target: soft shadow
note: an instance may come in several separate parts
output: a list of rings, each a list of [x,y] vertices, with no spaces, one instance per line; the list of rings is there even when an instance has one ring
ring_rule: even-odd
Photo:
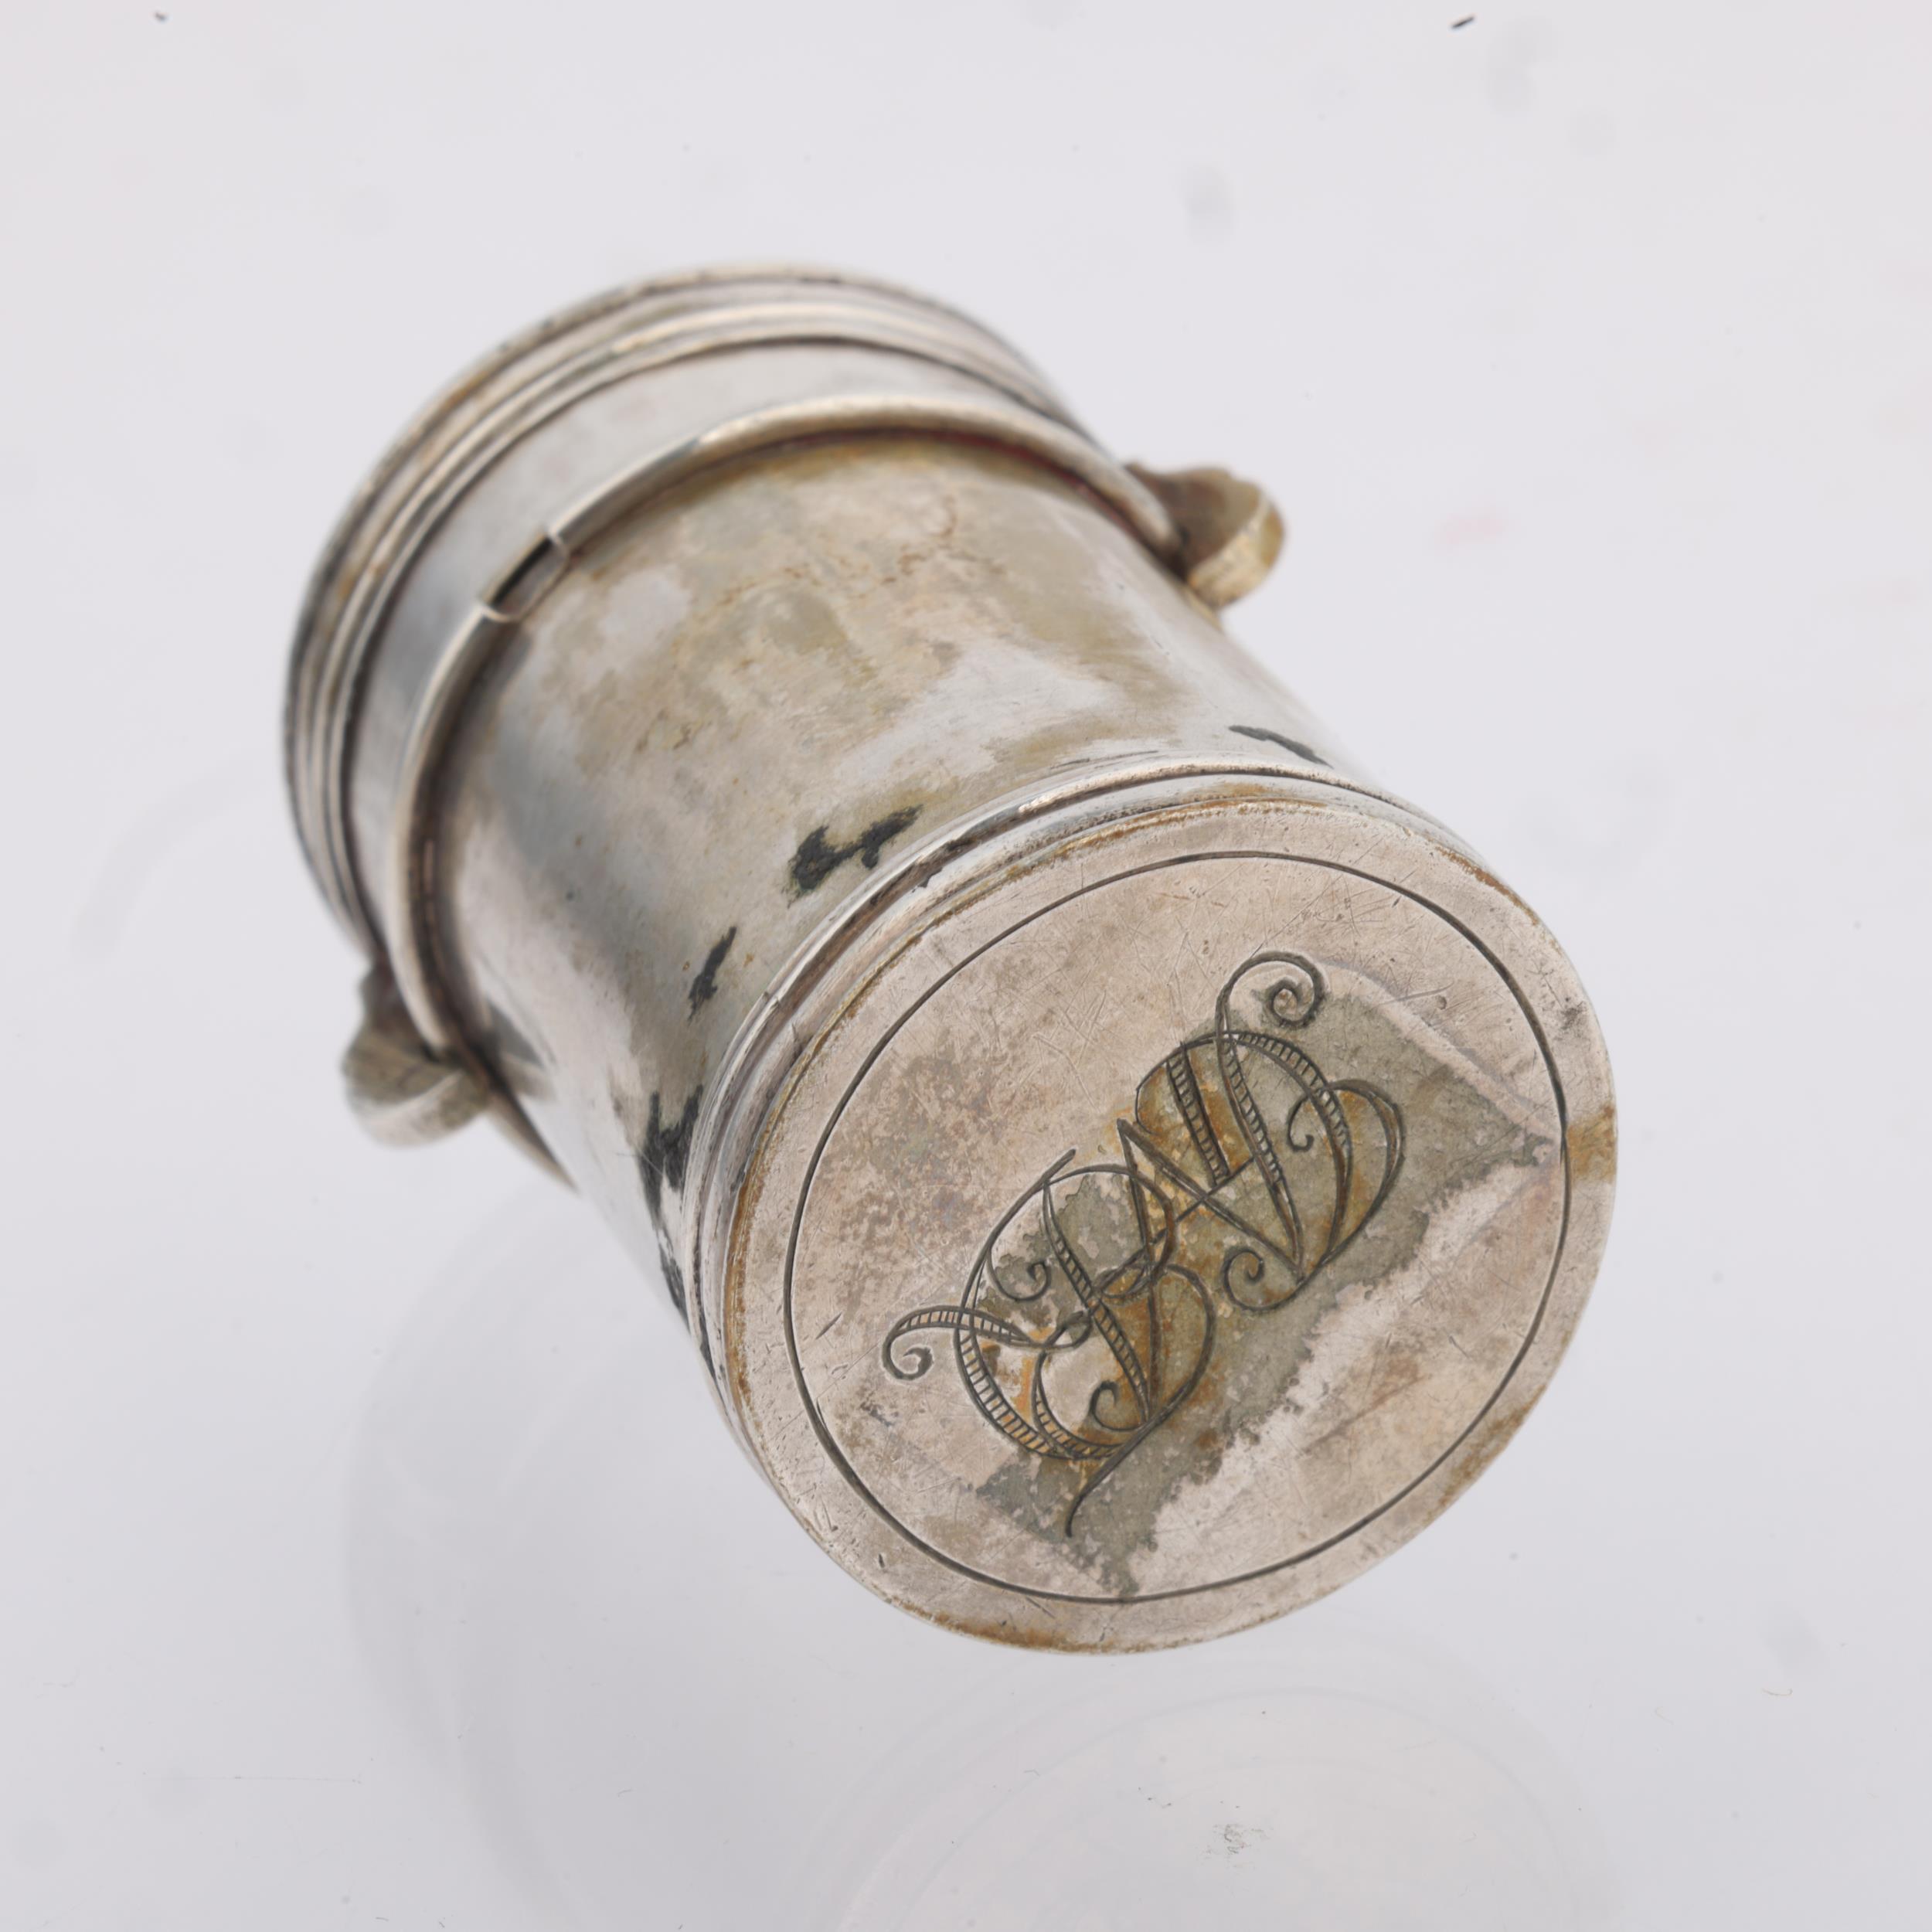
[[[815,1550],[730,1441],[662,1287],[638,1277],[580,1203],[547,1184],[527,1181],[429,1285],[389,1352],[359,1428],[348,1499],[349,1588],[372,1672],[403,1721],[464,1792],[488,1847],[528,1897],[532,1927],[737,1928],[1053,1927],[1060,1932],[1166,1924],[1357,1932],[1428,1925],[1560,1932],[1607,1923],[1606,1865],[1579,1793],[1546,1743],[1454,1662],[1400,1634],[1370,1629],[1342,1597],[1240,1639],[1159,1656],[1098,1660],[1009,1653],[930,1629],[873,1600]]]

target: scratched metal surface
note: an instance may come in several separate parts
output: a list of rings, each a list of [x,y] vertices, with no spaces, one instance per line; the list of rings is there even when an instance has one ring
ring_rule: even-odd
[[[818,948],[854,897],[962,836],[980,816],[1095,776],[1192,758],[1307,771],[1322,733],[1300,704],[1233,651],[1210,616],[1097,505],[1013,456],[910,437],[869,438],[751,458],[696,483],[603,539],[538,604],[481,692],[448,755],[437,830],[446,973],[466,1029],[580,1185],[642,1254],[669,1253],[694,1281],[693,1201],[716,1155],[696,1148],[705,1115],[734,1100],[726,1077],[735,1041],[798,957]],[[719,1281],[704,1281],[695,1332],[710,1361]]]
[[[1634,1],[1611,10],[1257,6],[993,6],[964,28],[928,9],[649,9],[162,3],[16,10],[0,81],[10,302],[0,480],[12,546],[0,793],[8,821],[6,1272],[0,1289],[0,1923],[87,1932],[1134,1925],[1656,1928],[1917,1923],[1929,1575],[1914,1479],[1928,1458],[1922,1216],[1927,713],[1924,17],[1874,0],[1832,9]],[[1010,328],[1127,454],[1226,462],[1277,492],[1294,547],[1232,628],[1387,784],[1458,826],[1562,934],[1614,1045],[1624,1123],[1616,1234],[1576,1346],[1514,1444],[1432,1529],[1326,1599],[1240,1635],[1156,1655],[1066,1659],[959,1641],[856,1587],[733,1452],[670,1300],[579,1199],[481,1131],[404,1156],[369,1146],[337,1104],[353,969],[289,838],[274,729],[291,607],[319,536],[386,436],[446,374],[553,300],[685,261],[781,255],[879,267]],[[1079,1131],[1130,1116],[1148,1062],[1124,1066]],[[1324,1072],[1406,1097],[1318,1031],[1306,1036]],[[953,1377],[893,1385],[994,1434]]]
[[[420,513],[479,387],[467,379],[365,492],[316,580],[292,660],[291,790],[320,879],[339,823],[347,889],[449,1073],[460,1063],[667,1284],[729,1421],[801,1525],[858,1580],[906,1609],[971,1634],[1048,1649],[1143,1650],[1222,1634],[1310,1601],[1391,1551],[1466,1488],[1528,1413],[1574,1328],[1607,1233],[1617,1137],[1604,1051],[1575,975],[1532,913],[1451,835],[1355,779],[1306,709],[1240,649],[1188,583],[1236,584],[1255,495],[1196,474],[1183,532],[1129,519],[1142,480],[1031,442],[1035,413],[1067,419],[1023,363],[917,298],[767,270],[590,304],[594,383],[547,419],[532,403],[583,325],[567,320],[502,358],[481,387],[504,427]],[[648,491],[609,485],[724,433],[756,446]]]

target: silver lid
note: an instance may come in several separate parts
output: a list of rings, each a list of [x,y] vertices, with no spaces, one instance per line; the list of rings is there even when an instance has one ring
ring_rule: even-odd
[[[958,396],[814,396],[787,417],[777,395],[734,420],[682,421],[655,442],[638,441],[614,469],[607,447],[587,443],[575,471],[566,461],[552,487],[560,513],[546,530],[524,532],[491,574],[499,587],[528,583],[532,549],[577,548],[650,490],[756,445],[867,427],[953,430],[1026,448],[1077,474],[1170,561],[1181,552],[1178,526],[1148,476],[1131,471],[1099,449],[1032,367],[995,335],[942,304],[886,284],[825,270],[776,267],[706,270],[648,281],[609,293],[546,319],[475,364],[423,410],[380,461],[342,515],[311,580],[296,625],[285,711],[286,771],[301,842],[336,916],[373,955],[383,951],[383,923],[359,865],[348,792],[359,703],[386,621],[412,564],[478,481],[537,432],[612,389],[696,359],[793,344],[850,344],[966,376],[981,393],[977,410]],[[916,400],[925,405],[922,420],[889,406]]]

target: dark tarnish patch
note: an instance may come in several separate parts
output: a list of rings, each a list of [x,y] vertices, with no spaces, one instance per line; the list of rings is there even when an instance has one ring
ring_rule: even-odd
[[[713,997],[717,989],[717,973],[736,939],[739,928],[734,924],[712,947],[691,985],[689,994],[690,1013],[695,1015],[699,1008]]]
[[[878,820],[853,842],[842,845],[832,844],[826,825],[815,828],[799,845],[791,861],[791,874],[794,891],[800,896],[816,889],[840,866],[856,856],[869,870],[877,868],[886,844],[907,829],[920,817],[920,806],[905,807]]]
[[[676,1122],[667,1127],[662,1115],[660,1094],[652,1093],[644,1141],[638,1158],[647,1206],[654,1224],[661,1226],[662,1199],[667,1187],[675,1192],[682,1187],[702,1091],[702,1084],[689,1095]]]
[[[1228,727],[1233,733],[1257,741],[1272,743],[1281,747],[1295,756],[1317,765],[1328,768],[1328,761],[1307,745],[1269,729],[1237,724]]]
[[[685,1285],[682,1269],[668,1246],[660,1243],[659,1259],[667,1290],[676,1310],[689,1328],[690,1321]]]
[[[704,1309],[700,1301],[696,1307],[695,1333],[700,1356],[707,1374],[716,1379],[716,1373]],[[691,1315],[687,1310],[687,1325],[691,1326]],[[682,1287],[682,1276],[680,1270],[679,1278]]]
[[[1512,1119],[1384,1018],[1374,1000],[1336,997],[1325,1012],[1329,1029],[1309,1046],[1397,1101],[1409,1130],[1387,1198],[1345,1249],[1296,1290],[1257,1312],[1230,1294],[1226,1268],[1192,1263],[1202,1277],[1217,1284],[1213,1349],[1186,1400],[1082,1502],[1082,1473],[1070,1462],[1036,1455],[1014,1456],[978,1487],[976,1494],[1002,1515],[1060,1549],[1072,1549],[1083,1570],[1122,1598],[1134,1597],[1146,1531],[1175,1495],[1210,1484],[1236,1443],[1253,1440],[1277,1409],[1320,1408],[1325,1391],[1301,1386],[1318,1329],[1345,1298],[1362,1299],[1423,1253],[1440,1201],[1475,1177],[1499,1166],[1537,1170],[1553,1161],[1556,1146],[1532,1128]],[[1372,1407],[1401,1398],[1422,1365],[1390,1349]],[[1079,1223],[1080,1205],[1069,1195],[1066,1218],[1080,1251],[1113,1253],[1117,1247]],[[1236,1238],[1200,1209],[1190,1223],[1224,1243]],[[1331,1436],[1355,1425],[1366,1411],[1336,1417]],[[1137,1117],[1133,1102],[1121,1103],[1121,1117]]]

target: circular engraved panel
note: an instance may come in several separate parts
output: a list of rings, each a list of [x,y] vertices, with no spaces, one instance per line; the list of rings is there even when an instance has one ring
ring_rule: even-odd
[[[959,957],[877,1037],[836,1100],[795,1204],[784,1295],[790,1351],[818,1434],[847,1478],[901,1536],[956,1573],[1036,1597],[1119,1604],[1209,1590],[1296,1566],[1365,1528],[1425,1481],[1476,1430],[1535,1336],[1563,1246],[1567,1202],[1562,1107],[1544,1046],[1506,975],[1457,920],[1415,893],[1333,862],[1255,851],[1178,856],[1077,885]]]

